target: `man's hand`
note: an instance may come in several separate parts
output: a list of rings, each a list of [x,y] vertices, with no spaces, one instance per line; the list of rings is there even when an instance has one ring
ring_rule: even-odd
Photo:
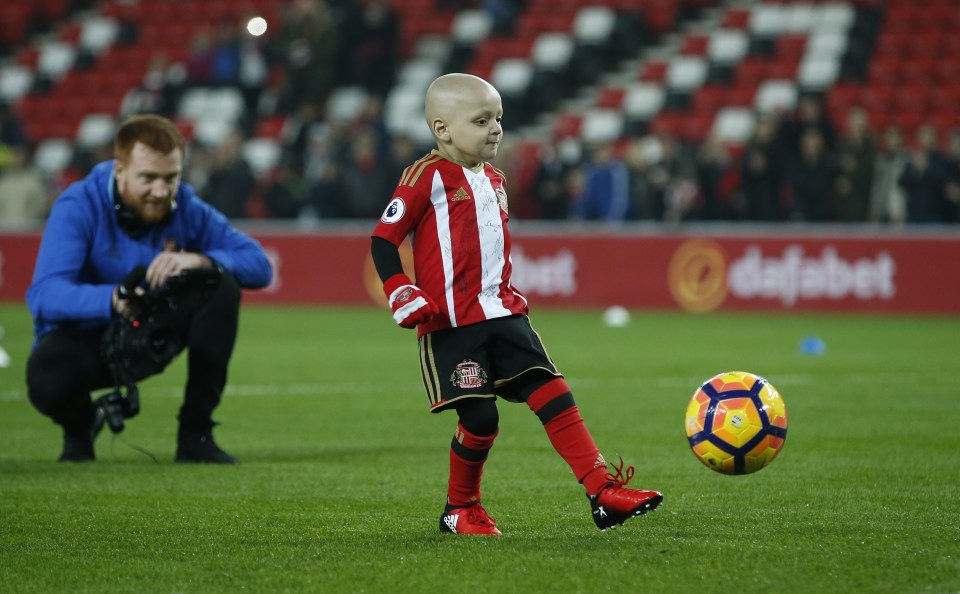
[[[122,297],[120,294],[120,285],[114,287],[112,298],[112,305],[115,312],[122,317],[131,319],[139,315],[140,309],[134,300]],[[143,288],[138,286],[134,289],[134,293],[138,296],[146,294]]]
[[[147,269],[146,280],[150,288],[154,290],[164,285],[170,277],[176,276],[186,269],[202,268],[208,268],[214,265],[206,255],[196,253],[172,251],[163,251],[156,256]]]
[[[404,274],[397,274],[387,280],[384,284],[384,290],[393,313],[394,318],[398,325],[404,328],[413,328],[419,324],[427,323],[440,311],[435,302],[421,289],[412,283],[411,279]]]

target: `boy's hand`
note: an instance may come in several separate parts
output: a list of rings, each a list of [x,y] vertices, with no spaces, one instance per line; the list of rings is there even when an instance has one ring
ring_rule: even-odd
[[[394,318],[399,326],[406,328],[413,328],[419,324],[427,323],[439,312],[439,308],[431,298],[421,289],[412,283],[411,279],[403,274],[397,274],[387,280],[384,284],[384,290],[393,313]]]

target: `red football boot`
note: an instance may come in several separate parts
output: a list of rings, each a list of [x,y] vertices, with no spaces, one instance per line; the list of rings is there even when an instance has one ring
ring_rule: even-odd
[[[467,507],[447,507],[440,518],[439,527],[441,531],[456,534],[462,534],[496,536],[500,536],[501,532],[497,529],[495,520],[489,516],[480,503]]]
[[[597,494],[592,496],[587,495],[591,505],[593,518],[598,528],[604,530],[621,525],[627,520],[654,510],[661,503],[663,498],[662,494],[656,491],[631,489],[624,487],[634,475],[634,466],[628,466],[624,475],[623,468],[624,463],[621,459],[619,468],[615,466],[616,474],[612,475],[608,473],[607,477],[611,482]]]

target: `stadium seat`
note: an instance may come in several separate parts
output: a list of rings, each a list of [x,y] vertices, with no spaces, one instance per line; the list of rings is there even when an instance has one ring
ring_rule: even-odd
[[[768,3],[762,3],[753,5],[749,20],[748,27],[751,34],[758,37],[774,38],[788,29],[788,23],[789,15],[785,13],[783,5]]]
[[[99,55],[104,50],[115,42],[119,33],[119,25],[115,19],[95,16],[84,20],[81,26],[80,36],[78,42],[79,47],[95,55]]]
[[[326,105],[326,114],[331,121],[341,123],[349,123],[359,117],[367,107],[368,99],[368,94],[362,87],[354,86],[344,86],[333,90],[327,100]]]
[[[573,42],[569,35],[563,33],[549,32],[540,34],[535,40],[530,56],[533,63],[538,69],[549,71],[560,71],[567,67],[573,54],[574,46]]]
[[[811,30],[819,32],[836,31],[846,31],[851,28],[854,23],[856,15],[854,8],[850,3],[844,2],[825,2],[818,5],[815,11],[813,22],[811,24]]]
[[[805,50],[805,57],[821,57],[838,58],[842,57],[847,48],[849,38],[845,31],[831,30],[824,31],[816,31],[808,38]]]
[[[521,97],[525,95],[529,87],[533,74],[532,66],[528,60],[519,58],[507,58],[498,61],[491,70],[490,81],[504,96]]]
[[[718,140],[727,143],[743,143],[747,141],[752,133],[755,122],[755,117],[752,109],[729,107],[721,110],[716,114],[711,132]]]
[[[60,138],[48,139],[39,143],[34,154],[34,163],[39,170],[43,173],[50,176],[57,175],[69,165],[73,156],[73,146],[68,140]]]
[[[429,83],[442,73],[441,67],[442,61],[425,57],[412,59],[406,62],[400,69],[398,75],[398,80],[399,84],[404,84],[423,85],[425,89]]]
[[[457,13],[451,25],[451,36],[456,43],[467,45],[474,45],[484,39],[491,33],[493,25],[493,20],[488,12],[481,10],[465,10]]]
[[[606,42],[612,34],[616,23],[616,15],[609,7],[601,6],[586,6],[578,10],[573,25],[572,33],[577,42],[594,45],[600,45]]]
[[[798,96],[797,88],[792,80],[767,80],[762,82],[757,91],[754,106],[759,113],[764,114],[789,112],[796,107]]]
[[[281,155],[281,148],[278,142],[272,139],[266,138],[251,138],[243,143],[241,150],[244,158],[250,166],[255,176],[260,177],[276,167],[279,163]]]
[[[707,61],[701,57],[691,56],[677,56],[670,60],[666,75],[666,84],[669,90],[674,92],[691,93],[706,80],[707,72]]]
[[[824,91],[837,80],[840,72],[840,63],[838,59],[833,57],[828,57],[816,56],[811,58],[804,58],[800,64],[797,75],[798,84],[806,91],[810,91],[817,92]]]
[[[581,123],[580,132],[583,141],[589,144],[596,144],[613,142],[621,137],[624,127],[623,113],[619,110],[609,109],[594,109],[586,112]]]
[[[57,80],[67,72],[74,64],[76,53],[75,47],[71,44],[59,41],[49,41],[41,46],[38,60],[37,69],[37,73],[52,80]]]
[[[804,34],[808,33],[816,22],[816,10],[814,5],[806,2],[795,2],[782,5],[782,15],[785,22],[784,28],[784,32],[798,34]]]
[[[749,48],[749,40],[747,35],[741,31],[729,29],[723,29],[714,32],[709,36],[706,55],[711,62],[723,65],[733,65],[737,63],[746,55]]]
[[[18,64],[8,64],[0,67],[0,102],[10,103],[14,103],[30,91],[34,78],[32,69]]]
[[[628,86],[623,101],[623,109],[628,118],[638,120],[649,121],[662,109],[665,102],[665,91],[662,85],[654,83],[636,82]]]
[[[112,114],[102,113],[96,113],[87,115],[82,119],[76,134],[76,143],[79,148],[88,149],[94,149],[111,144],[116,127],[116,119]]]

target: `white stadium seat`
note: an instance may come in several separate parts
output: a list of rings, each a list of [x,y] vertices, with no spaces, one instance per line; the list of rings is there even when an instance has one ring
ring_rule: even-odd
[[[755,120],[754,113],[750,109],[734,107],[722,108],[716,115],[711,134],[722,142],[742,143],[748,140],[753,131]]]
[[[633,119],[646,120],[652,119],[663,107],[665,100],[665,91],[659,84],[639,82],[641,83],[634,83],[627,87],[623,102],[623,108],[628,117]]]
[[[789,111],[796,107],[798,96],[798,91],[794,82],[786,80],[766,80],[761,83],[755,96],[754,106],[759,113],[765,114]]]

